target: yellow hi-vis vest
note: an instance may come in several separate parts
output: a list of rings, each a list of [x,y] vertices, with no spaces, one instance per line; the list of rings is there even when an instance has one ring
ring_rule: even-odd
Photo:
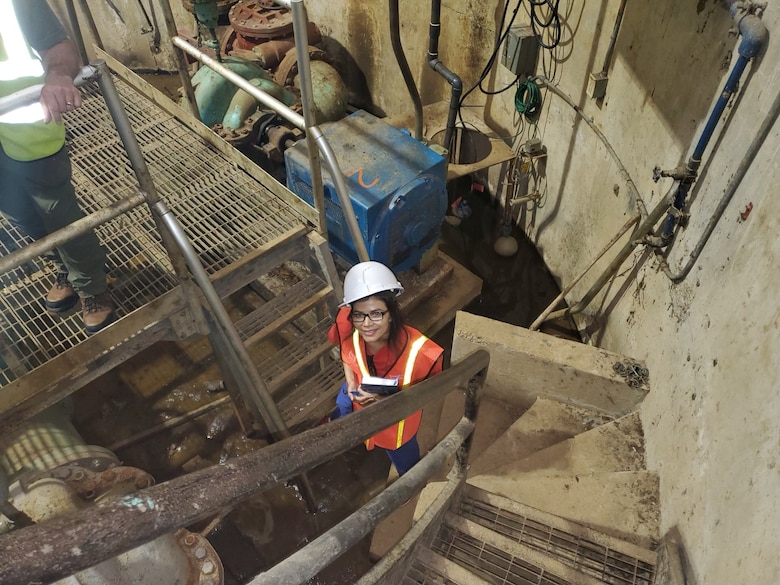
[[[36,160],[52,155],[61,149],[65,141],[65,125],[51,122],[46,125],[43,121],[42,109],[38,103],[30,107],[12,111],[0,116],[0,145],[7,156],[18,161],[29,161]],[[11,0],[0,0],[0,98],[34,85],[43,83],[45,76],[42,64],[26,41],[18,24]]]

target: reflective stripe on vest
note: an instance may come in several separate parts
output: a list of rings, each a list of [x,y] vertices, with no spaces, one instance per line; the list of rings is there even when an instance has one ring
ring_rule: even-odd
[[[5,152],[10,158],[21,161],[31,161],[47,157],[59,151],[65,142],[65,125],[53,123],[43,124],[43,109],[38,101],[25,107],[14,109],[0,116],[0,144]],[[0,97],[4,97],[26,88],[44,83],[44,69],[42,64],[26,41],[17,20],[12,0],[0,0]]]
[[[403,386],[404,388],[410,385],[416,359],[419,352],[422,347],[427,340],[427,337],[421,335],[412,345],[409,356],[407,360],[403,381]],[[396,449],[400,448],[402,444],[403,433],[405,424],[405,419],[402,419],[398,424],[397,438],[396,443]]]
[[[418,353],[428,339],[426,336],[422,335],[412,343],[405,366],[402,384],[403,389],[411,384],[414,367]],[[353,346],[355,352],[356,360],[361,371],[361,378],[370,375],[362,351],[359,332],[355,329],[352,336]],[[402,444],[405,419],[401,419],[397,424],[398,425],[396,443],[396,449],[400,448]]]

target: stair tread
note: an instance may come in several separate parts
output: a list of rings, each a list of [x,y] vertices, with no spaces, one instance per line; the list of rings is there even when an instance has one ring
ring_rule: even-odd
[[[634,557],[643,562],[655,565],[657,558],[656,552],[572,521],[495,493],[487,491],[467,483],[464,487],[463,495],[459,508],[461,514],[478,516],[496,527],[499,532],[517,535],[532,525],[543,525],[552,533],[569,535],[569,541],[585,543],[591,549],[599,547],[612,550],[624,555]]]
[[[342,365],[338,361],[329,360],[327,366],[311,378],[298,385],[278,402],[280,412],[288,427],[295,427],[308,421],[310,426],[332,410],[335,405],[335,397],[344,378]]]
[[[427,548],[422,547],[417,550],[414,562],[410,567],[404,580],[404,585],[491,585],[490,581],[484,579],[466,568]]]
[[[312,274],[286,289],[284,293],[274,297],[247,315],[237,321],[235,325],[240,335],[245,342],[250,344],[257,343],[265,337],[307,310],[332,291],[331,287],[318,276]]]
[[[485,474],[498,477],[537,474],[563,473],[584,474],[606,471],[640,471],[645,469],[644,445],[640,419],[638,412],[634,412],[545,448],[519,460],[502,465],[492,469]]]
[[[332,318],[328,316],[320,320],[309,330],[301,333],[294,342],[287,345],[260,362],[257,367],[261,375],[268,385],[271,393],[276,394],[282,391],[286,384],[299,375],[302,370],[317,360],[321,356],[333,347],[327,339],[327,332],[332,323]]]
[[[569,474],[553,473],[548,475],[530,474],[525,476],[501,477],[482,475],[468,479],[468,483],[482,489],[550,513],[585,525],[643,547],[652,549],[659,536],[659,521],[658,512],[659,502],[657,473],[648,471],[621,471],[586,474]]]
[[[512,459],[520,460],[538,451],[610,421],[614,418],[596,410],[549,398],[538,397],[530,408],[522,415],[496,440],[469,465],[469,476],[479,475],[507,464],[507,455],[512,453]]]
[[[565,585],[569,583],[577,583],[581,585],[598,585],[605,582],[568,565],[557,558],[525,544],[518,542],[449,511],[445,516],[438,532],[431,546],[432,550],[468,568],[482,577],[491,580],[498,578],[506,582],[518,582],[543,583],[551,585]]]
[[[463,535],[444,535],[451,541],[435,542],[430,547],[444,556],[452,556],[470,570],[475,570],[468,560],[484,555],[490,557],[479,561],[488,565],[503,563],[503,567],[512,577],[514,569],[534,572],[522,583],[583,583],[594,578],[600,583],[623,585],[652,582],[657,560],[653,542],[648,541],[642,546],[631,540],[625,540],[587,525],[560,517],[509,498],[466,484],[457,510],[458,522],[467,521],[471,528]],[[421,495],[416,517],[420,514],[425,502],[434,498],[441,486],[428,485]],[[551,557],[553,562],[539,559],[540,554]],[[540,569],[544,569],[542,582],[537,577]],[[500,582],[516,582],[500,576]],[[425,492],[430,488],[436,488],[426,497]],[[550,571],[562,579],[551,578]],[[491,533],[488,538],[484,538],[484,531]],[[536,558],[536,565],[527,565]]]

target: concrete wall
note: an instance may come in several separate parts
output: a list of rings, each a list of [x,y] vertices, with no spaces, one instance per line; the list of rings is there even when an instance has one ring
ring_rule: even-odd
[[[780,480],[778,464],[780,400],[777,395],[780,346],[777,303],[780,200],[772,191],[780,173],[774,161],[780,143],[777,127],[770,134],[688,279],[676,285],[658,270],[653,255],[636,251],[585,312],[594,345],[647,362],[651,375],[651,392],[642,405],[649,467],[657,469],[661,476],[662,530],[679,527],[696,583],[780,583],[779,541],[780,511],[776,503]],[[606,135],[650,209],[672,185],[669,180],[653,183],[652,167],[671,168],[686,159],[723,84],[739,40],[728,33],[733,23],[717,0],[664,0],[628,3],[609,73],[608,93],[603,101],[592,100],[585,94],[589,73],[600,71],[620,0],[584,2],[562,2],[563,44],[544,60],[546,73]],[[602,143],[565,102],[547,93],[538,131],[548,153],[537,184],[544,198],[524,209],[519,219],[564,287],[577,277],[636,208],[628,201],[626,184]],[[410,102],[391,50],[386,4],[353,0],[309,0],[310,17],[321,26],[329,48],[339,54],[342,73],[354,90],[353,102],[390,115],[410,109]],[[765,54],[750,67],[705,156],[700,178],[692,193],[691,224],[678,235],[668,257],[674,271],[685,264],[741,158],[780,88],[780,68],[774,39]],[[440,59],[471,87],[487,61],[503,6],[495,0],[448,0],[443,2]],[[448,98],[448,86],[425,65],[428,7],[415,0],[400,0],[403,43],[426,104]],[[139,24],[122,24],[104,3],[90,0],[102,28],[115,25],[114,35],[104,35],[109,51],[127,52],[122,59],[131,66],[164,68],[164,57],[149,54],[147,35],[139,36]],[[520,133],[511,90],[492,99],[472,92],[468,103],[487,103],[486,119],[507,137]],[[570,304],[583,297],[609,255],[569,293]],[[485,87],[501,88],[512,79],[499,65],[486,76]],[[763,19],[772,34],[780,28],[780,7],[771,2]],[[129,13],[137,13],[137,3],[115,0]],[[744,222],[738,214],[752,201],[753,211]],[[488,179],[497,186],[501,169],[495,169]],[[524,2],[517,19],[528,21]]]
[[[594,344],[647,362],[651,373],[651,392],[642,407],[649,465],[661,474],[662,531],[679,526],[696,583],[774,583],[780,581],[780,565],[776,554],[780,516],[776,502],[780,479],[776,461],[780,400],[773,391],[778,385],[778,309],[775,298],[780,200],[769,189],[779,178],[774,159],[780,142],[775,128],[757,157],[690,276],[676,285],[658,270],[652,254],[634,253],[586,311]],[[723,5],[713,0],[668,0],[628,3],[609,73],[608,93],[603,101],[590,100],[585,93],[590,72],[600,72],[620,1],[563,3],[563,42],[547,72],[603,132],[630,174],[649,209],[673,186],[670,180],[652,181],[652,167],[671,168],[687,158],[730,69],[739,40],[728,32],[733,23]],[[547,93],[538,131],[549,154],[539,184],[544,199],[524,210],[520,221],[564,287],[580,274],[636,208],[628,201],[626,185],[602,143],[566,102]],[[679,234],[669,256],[674,271],[683,266],[780,86],[780,67],[772,40],[766,53],[749,71],[707,151],[700,179],[692,193],[691,224]],[[395,81],[388,34],[382,31],[382,3],[342,2],[339,18],[327,23],[331,3],[310,2],[322,25],[355,55],[373,99],[387,114],[409,109],[403,84]],[[471,86],[487,60],[501,7],[497,3],[443,2],[441,58]],[[487,102],[486,120],[507,137],[519,132],[512,90],[495,99],[472,94],[475,103]],[[404,46],[411,62],[418,62],[426,47],[418,4],[401,1]],[[447,90],[423,68],[418,74],[425,104],[447,98]],[[567,297],[571,304],[581,298],[612,255],[608,254]],[[487,87],[501,87],[512,79],[500,65],[487,75]],[[770,31],[780,28],[780,8],[771,3],[763,19]],[[739,213],[752,201],[754,210],[745,222],[739,222]]]

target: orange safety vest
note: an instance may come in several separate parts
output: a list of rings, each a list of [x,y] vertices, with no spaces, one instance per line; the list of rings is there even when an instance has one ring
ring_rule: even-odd
[[[414,328],[405,325],[404,330],[408,338],[398,357],[389,371],[381,374],[385,377],[400,377],[402,390],[428,377],[443,354],[443,349]],[[391,450],[396,450],[414,437],[419,428],[422,411],[417,412],[385,429],[376,435],[366,440],[366,446],[369,450],[376,446]],[[356,373],[358,385],[364,376],[369,375],[369,370],[365,356],[365,344],[361,339],[358,331],[354,330],[351,336],[346,337],[341,343],[342,361]],[[359,410],[364,407],[353,401],[353,410]]]

